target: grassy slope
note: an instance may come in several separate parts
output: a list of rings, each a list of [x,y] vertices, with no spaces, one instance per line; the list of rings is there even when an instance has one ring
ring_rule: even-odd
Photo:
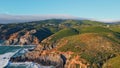
[[[94,33],[87,33],[85,34],[77,35],[64,38],[64,40],[58,42],[60,43],[65,42],[63,41],[68,40],[68,43],[67,43],[63,46],[60,48],[59,49],[59,50],[64,52],[69,51],[75,52],[75,54],[79,54],[81,57],[85,59],[89,62],[91,63],[89,64],[98,64],[102,63],[108,59],[109,59],[111,55],[112,58],[119,49],[119,46],[116,45],[119,45],[113,42],[109,39],[101,35]]]
[[[102,33],[113,32],[107,28],[102,27],[98,26],[91,26],[89,27],[83,27],[83,30],[81,27],[80,32],[83,33],[93,33],[91,32],[98,33]]]
[[[65,37],[78,34],[80,33],[75,29],[73,28],[66,28],[62,30],[61,30],[53,35],[53,36],[51,40],[52,41],[54,41],[62,38]]]
[[[74,54],[79,54],[81,57],[85,59],[92,64],[95,63],[95,64],[102,63],[108,59],[112,57],[118,52],[119,52],[120,34],[120,30],[119,26],[113,26],[109,28],[104,27],[104,25],[107,25],[100,22],[85,20],[82,21],[78,20],[57,20],[51,19],[53,20],[47,20],[34,22],[18,24],[11,24],[5,25],[1,28],[1,36],[4,35],[8,36],[9,35],[18,31],[25,30],[37,29],[37,33],[35,34],[34,35],[38,37],[41,40],[51,35],[52,33],[52,39],[46,41],[55,41],[60,39],[64,39],[62,40],[61,40],[57,43],[63,43],[63,41],[68,40],[68,41],[65,45],[58,49],[61,51],[72,51],[76,53]],[[116,65],[113,64],[115,66],[117,66],[118,60],[120,58],[114,58],[108,61],[111,65],[112,63],[112,62],[117,61],[117,62],[115,62]],[[64,26],[71,27],[71,28],[68,28],[59,26],[60,24]],[[8,31],[4,33],[3,31],[7,31],[6,30]],[[72,28],[74,27],[76,27],[77,28]],[[81,35],[78,35],[79,34]]]
[[[119,27],[117,26],[112,26],[110,29],[116,32],[119,32],[120,34],[120,25]]]
[[[97,25],[103,25],[104,23],[103,22],[93,21],[88,20],[84,20],[80,22],[82,22],[82,24],[87,25],[92,25],[97,26],[95,25],[99,26]]]
[[[48,50],[49,47],[53,47],[54,44],[55,46],[58,41],[59,43],[59,40],[65,37],[66,37],[79,34],[79,33],[76,29],[72,28],[66,28],[64,29],[63,29],[50,36],[42,41],[41,44],[46,47],[47,47]]]
[[[118,56],[116,57],[111,59],[106,62],[103,66],[103,68],[120,68],[120,56]]]
[[[100,26],[89,26],[87,27],[83,27],[79,28],[79,30],[81,34],[86,33],[99,33],[99,34],[104,36],[112,40],[113,41],[118,42],[116,43],[120,43],[119,39],[120,41],[120,33],[118,32],[116,32],[110,29],[111,28],[107,28]]]
[[[58,24],[62,22],[64,20],[54,20],[50,19],[52,20],[37,21],[33,22],[20,23],[16,23],[6,24],[0,25],[0,39],[3,39],[5,36],[5,39],[9,39],[7,38],[12,34],[17,32],[22,31],[23,34],[27,31],[33,30],[34,29],[38,31],[34,34],[37,38],[38,36],[38,38],[40,41],[51,35],[56,32],[60,30],[59,29]],[[55,25],[50,25],[53,24]]]

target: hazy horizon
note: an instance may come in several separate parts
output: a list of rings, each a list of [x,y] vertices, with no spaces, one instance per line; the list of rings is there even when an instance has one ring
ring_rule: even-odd
[[[22,20],[24,19],[20,19],[21,17],[27,19],[28,21],[28,19],[35,20],[40,20],[44,18],[45,17],[56,18],[54,17],[58,18],[62,17],[73,18],[82,18],[87,19],[100,21],[105,22],[115,22],[120,21],[120,13],[119,15],[120,9],[119,10],[120,3],[119,5],[120,1],[118,0],[89,0],[91,1],[85,0],[55,0],[46,1],[44,0],[19,0],[21,1],[15,0],[11,0],[13,1],[7,0],[1,0],[0,3],[0,24],[4,20],[10,21],[14,19],[15,21],[19,19],[18,18],[20,16],[19,20],[23,21]],[[26,16],[31,16],[28,18],[26,18]],[[17,19],[13,17],[16,17],[17,16]],[[13,18],[11,18],[12,16]]]
[[[120,9],[119,10],[120,2],[119,0],[89,0],[91,1],[85,0],[73,0],[75,1],[71,0],[52,0],[48,1],[42,0],[19,0],[21,1],[15,0],[1,0],[0,3],[0,14],[4,14],[17,15],[34,15],[41,14],[39,15],[44,14],[42,15],[51,14],[64,14],[71,15],[79,17],[87,18],[104,19],[120,19],[120,13],[119,15]]]

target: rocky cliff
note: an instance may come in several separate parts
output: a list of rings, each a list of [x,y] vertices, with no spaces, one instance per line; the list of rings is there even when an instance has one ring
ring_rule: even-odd
[[[39,40],[38,38],[32,35],[32,34],[36,33],[36,30],[32,30],[30,31],[25,31],[24,35],[23,33],[22,35],[21,32],[17,32],[12,34],[12,35],[9,36],[8,40],[7,40],[3,43],[6,45],[18,45],[16,44],[23,45],[38,45],[40,41]]]
[[[120,26],[114,25],[110,25],[110,27],[106,27],[106,24],[99,22],[92,21],[86,20],[81,21],[77,20],[44,20],[46,21],[30,22],[31,23],[16,24],[0,25],[0,40],[3,40],[5,45],[37,45],[34,50],[29,52],[24,55],[17,57],[15,57],[11,58],[11,61],[15,62],[19,62],[32,61],[40,64],[43,65],[49,66],[50,65],[55,66],[55,68],[102,68],[102,65],[108,60],[116,56],[120,55],[120,29],[117,28]]]
[[[97,68],[102,67],[102,66],[104,63],[105,62],[109,59],[116,56],[116,53],[119,53],[119,48],[120,48],[119,44],[118,44],[114,42],[110,39],[101,35],[100,35],[96,33],[86,33],[84,34],[76,35],[63,38],[53,42],[50,41],[54,35],[51,36],[41,42],[40,45],[36,46],[35,50],[26,54],[26,57],[29,58],[30,62],[31,61],[37,60],[35,62],[45,65],[48,64],[46,65],[51,65],[55,66],[57,68],[84,68],[95,67]],[[55,62],[56,63],[52,64],[53,62],[54,60]],[[49,64],[47,63],[49,60]],[[41,61],[42,59],[42,63]],[[61,66],[63,67],[60,67]]]

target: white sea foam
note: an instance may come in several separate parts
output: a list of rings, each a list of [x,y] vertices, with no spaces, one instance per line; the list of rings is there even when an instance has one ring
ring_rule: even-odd
[[[13,52],[11,52],[0,55],[0,67],[2,68],[6,66],[8,65],[6,64],[8,64],[11,57],[19,51],[18,49],[17,51]]]
[[[23,49],[19,52],[21,53],[25,53],[28,52],[28,49]]]
[[[16,53],[6,53],[1,55],[0,56],[0,67],[3,68],[4,67],[9,63],[10,57],[11,57]]]
[[[27,48],[21,49],[21,48],[13,52],[3,53],[5,54],[0,55],[0,68],[4,68],[6,66],[9,68],[10,67],[11,68],[12,65],[14,68],[22,67],[21,66],[25,68],[56,68],[52,66],[43,66],[39,64],[32,62],[18,62],[14,63],[16,62],[11,62],[9,61],[11,57],[16,56],[17,56],[17,53],[19,57],[19,54],[28,52],[28,49]]]
[[[18,62],[16,63],[11,63],[10,66],[15,66],[13,67],[21,66],[25,66],[25,68],[56,68],[52,66],[43,66],[39,64],[32,62]]]
[[[21,66],[25,66],[27,68],[41,68],[41,66],[39,64],[31,62],[19,62],[15,63],[10,63],[10,66],[15,66],[13,67]]]

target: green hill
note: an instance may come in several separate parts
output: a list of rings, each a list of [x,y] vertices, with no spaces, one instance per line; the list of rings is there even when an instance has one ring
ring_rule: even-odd
[[[66,20],[58,19],[52,19],[48,20],[37,21],[21,23],[4,24],[0,24],[0,41],[2,42],[6,41],[11,43],[7,44],[10,45],[14,43],[19,45],[20,42],[21,44],[21,40],[20,40],[21,38],[23,43],[24,41],[27,46],[28,42],[29,44],[33,43],[37,43],[34,45],[37,45],[32,54],[32,57],[41,56],[43,53],[43,57],[46,53],[46,55],[50,54],[59,54],[59,58],[63,58],[64,64],[70,66],[72,66],[72,64],[74,68],[79,66],[83,66],[83,68],[86,68],[84,67],[88,66],[88,68],[102,68],[102,64],[103,66],[103,68],[106,68],[107,64],[110,64],[114,68],[118,68],[119,62],[119,56],[118,59],[116,56],[120,55],[120,29],[119,24],[109,24],[101,22],[86,20],[70,20],[64,19]],[[33,55],[34,53],[36,56]],[[27,39],[27,44],[26,42]],[[34,59],[37,60],[39,59]],[[17,39],[17,43],[16,41]],[[116,58],[114,58],[115,56]],[[50,57],[49,59],[51,59]],[[55,55],[52,55],[53,56]],[[39,61],[38,62],[39,64]]]
[[[101,26],[90,26],[88,27],[82,27],[80,30],[81,33],[102,33],[100,34],[105,33],[110,33],[114,31],[112,31],[107,28],[105,28]]]
[[[118,51],[119,53],[119,48],[120,48],[118,43],[114,42],[110,39],[106,37],[105,37],[102,35],[95,33],[84,33],[86,34],[82,34],[73,36],[66,37],[64,38],[60,41],[59,41],[57,46],[64,45],[58,49],[63,52],[71,51],[74,52],[74,53],[79,55],[82,58],[86,60],[91,64],[90,67],[97,67],[97,68],[102,66],[103,63],[110,58],[114,57],[115,56]],[[62,43],[67,40],[68,42],[66,43]]]
[[[120,56],[118,56],[109,60],[104,64],[102,68],[120,68]]]
[[[103,26],[91,26],[83,27],[85,26],[78,28],[78,29],[81,34],[86,33],[97,33],[106,37],[107,37],[112,40],[118,43],[120,43],[119,39],[120,41],[120,33],[115,31],[110,28],[107,28]],[[116,28],[117,28],[117,27],[116,26]],[[118,29],[119,31],[119,28]]]
[[[65,37],[66,37],[79,34],[79,33],[76,29],[72,28],[66,28],[64,29],[63,29],[59,31],[45,39],[41,42],[41,45],[45,47],[45,49],[50,49],[55,47],[57,42],[59,42],[59,40]]]
[[[90,25],[97,26],[104,25],[106,23],[96,21],[86,20],[82,20],[82,22],[81,20],[82,24],[86,25]]]
[[[61,30],[58,32],[54,33],[56,34],[53,34],[54,37],[50,40],[54,41],[60,39],[64,37],[75,35],[79,34],[79,33],[76,29],[72,28],[66,28],[62,30]]]

